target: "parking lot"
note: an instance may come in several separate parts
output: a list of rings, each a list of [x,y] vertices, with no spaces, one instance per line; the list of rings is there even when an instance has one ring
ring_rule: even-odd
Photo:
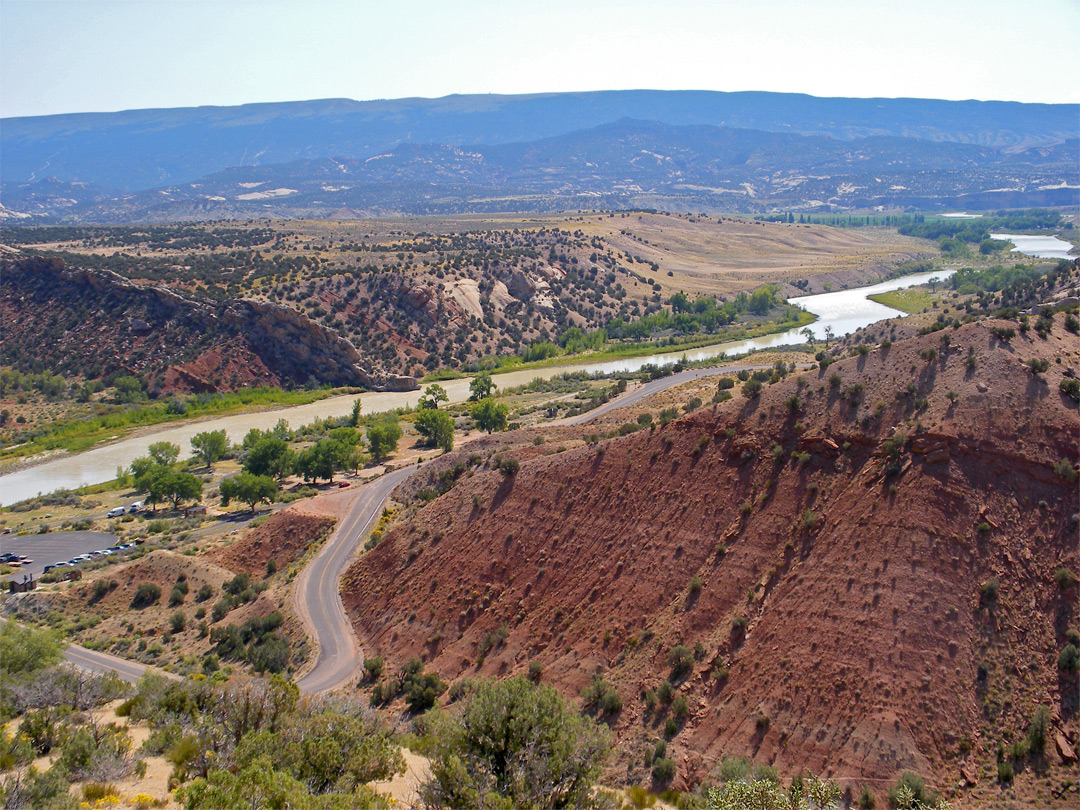
[[[104,532],[79,531],[81,532],[55,532],[22,536],[12,535],[0,535],[0,553],[13,553],[26,556],[32,559],[33,563],[12,569],[12,574],[4,578],[21,580],[24,574],[31,574],[36,578],[40,576],[45,566],[61,561],[66,561],[76,556],[112,546],[118,541],[115,535]]]

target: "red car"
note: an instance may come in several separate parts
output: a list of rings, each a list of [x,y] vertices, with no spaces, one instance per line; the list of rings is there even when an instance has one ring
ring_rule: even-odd
[[[346,488],[351,486],[351,483],[347,481],[343,481],[338,484],[339,489],[340,488]]]

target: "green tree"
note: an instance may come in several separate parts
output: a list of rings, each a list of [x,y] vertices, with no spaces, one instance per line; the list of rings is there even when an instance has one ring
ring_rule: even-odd
[[[362,403],[360,398],[357,398],[353,403],[350,415],[350,425],[355,428],[359,426],[361,420],[362,410]]]
[[[391,415],[373,423],[367,428],[367,438],[372,456],[377,463],[386,459],[391,453],[396,452],[398,443],[401,437],[402,432],[396,416]]]
[[[222,458],[228,449],[228,442],[226,430],[200,432],[191,438],[190,443],[194,454],[202,460],[208,470],[212,468],[213,463]]]
[[[222,808],[244,808],[248,810],[284,810],[288,808],[311,808],[313,804],[309,791],[300,781],[283,771],[275,770],[269,756],[265,755],[254,760],[245,768],[234,774],[227,770],[210,770],[205,778],[199,777],[179,790],[177,796],[186,810],[218,810]]]
[[[495,387],[490,374],[488,371],[482,371],[474,377],[470,383],[470,401],[478,401],[492,396]]]
[[[253,514],[257,504],[264,501],[270,503],[278,489],[277,483],[271,478],[267,476],[254,475],[246,471],[226,479],[221,482],[219,490],[223,507],[227,506],[232,499],[238,500],[249,505]]]
[[[585,808],[601,806],[605,798],[593,788],[612,744],[608,731],[566,704],[560,694],[550,686],[537,686],[521,676],[500,682],[483,682],[464,699],[461,712],[452,716],[439,712],[433,722],[435,748],[432,753],[430,778],[420,786],[421,801],[429,808]]]
[[[0,627],[0,679],[6,683],[12,678],[22,678],[59,662],[65,644],[62,635],[56,630],[24,627],[10,621],[4,621]]]
[[[122,404],[133,403],[147,400],[143,389],[143,384],[137,377],[131,376],[122,376],[115,379],[113,383],[116,393],[116,401]]]
[[[764,315],[775,303],[774,295],[776,288],[766,285],[754,291],[749,298],[748,308],[753,314]]]
[[[509,407],[504,403],[497,403],[492,397],[486,397],[474,403],[470,408],[470,416],[479,429],[486,430],[489,434],[495,431],[501,431],[506,429],[509,413]]]
[[[178,445],[164,441],[159,441],[149,445],[148,449],[149,457],[157,464],[168,467],[176,463],[181,449]]]
[[[415,424],[418,432],[425,438],[425,442],[428,446],[439,447],[448,452],[453,449],[454,437],[454,420],[447,412],[428,409],[422,409],[417,413]]]
[[[429,409],[433,410],[438,409],[440,402],[449,402],[449,397],[445,389],[440,384],[431,384],[425,390],[418,404],[421,409]]]
[[[179,509],[180,504],[186,501],[196,501],[201,498],[203,486],[202,481],[192,474],[164,468],[160,473],[155,476],[149,488],[149,496],[154,503],[171,500],[174,510]]]
[[[345,462],[345,469],[349,469],[353,471],[354,475],[358,474],[359,469],[367,465],[371,459],[370,455],[363,450],[360,446],[353,446],[348,448],[348,453]]]
[[[340,442],[348,446],[360,446],[363,442],[363,436],[360,431],[352,427],[341,427],[333,429],[329,433],[329,439]]]
[[[289,448],[285,440],[271,436],[263,436],[256,439],[248,451],[243,463],[243,468],[254,475],[273,477],[281,481],[291,472],[295,465],[296,459],[295,454]]]
[[[307,480],[325,479],[332,483],[334,472],[346,468],[349,456],[349,446],[341,442],[330,439],[322,439],[315,444],[305,449],[298,455],[296,463],[296,470]]]

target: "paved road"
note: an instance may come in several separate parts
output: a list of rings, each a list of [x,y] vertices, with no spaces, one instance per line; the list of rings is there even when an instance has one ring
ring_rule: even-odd
[[[293,603],[305,624],[309,636],[317,641],[318,654],[312,669],[297,682],[302,693],[320,693],[340,687],[356,675],[363,663],[363,656],[344,609],[340,593],[339,580],[356,551],[360,541],[379,518],[384,505],[394,488],[418,468],[413,465],[382,476],[363,486],[360,495],[349,514],[299,576],[293,589]]]
[[[292,599],[310,637],[316,640],[318,651],[314,665],[297,682],[302,693],[320,693],[339,688],[355,677],[363,663],[363,655],[344,608],[340,593],[339,581],[362,539],[378,519],[386,502],[395,488],[417,469],[411,465],[383,476],[365,485],[349,514],[299,576],[293,589]],[[733,373],[742,369],[765,368],[769,366],[730,366],[690,369],[681,373],[651,381],[585,414],[561,421],[565,424],[582,424],[616,409],[631,406],[657,393],[696,379]],[[127,680],[137,680],[147,668],[143,665],[72,645],[65,654],[69,661],[96,671],[114,670]]]
[[[136,683],[149,669],[170,679],[179,680],[179,676],[159,669],[105,653],[90,650],[78,645],[71,645],[64,652],[63,656],[66,661],[84,670],[97,673],[114,672],[122,679],[131,683]]]
[[[379,478],[363,487],[363,496],[358,499],[347,517],[299,577],[293,591],[293,603],[303,619],[310,637],[317,641],[319,652],[314,665],[298,682],[301,692],[318,693],[340,688],[355,676],[365,660],[342,603],[339,580],[361,540],[380,515],[383,506],[395,487],[416,469],[411,466]],[[670,376],[650,381],[631,392],[626,393],[585,414],[560,421],[564,424],[582,424],[616,409],[631,406],[657,393],[696,379],[733,373],[742,369],[769,368],[761,365],[728,366],[690,369]]]
[[[771,369],[773,365],[751,365],[741,364],[689,369],[679,373],[647,382],[635,390],[625,393],[594,409],[578,416],[558,421],[563,424],[574,425],[582,424],[612,411],[634,405],[647,398],[668,389],[699,379],[718,376],[732,375],[741,370],[750,370]],[[798,368],[808,368],[809,364],[802,364]]]

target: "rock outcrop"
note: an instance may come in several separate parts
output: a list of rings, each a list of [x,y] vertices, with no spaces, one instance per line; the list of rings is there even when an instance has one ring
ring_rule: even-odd
[[[1057,665],[1068,629],[1077,626],[1077,589],[1054,580],[1059,566],[1080,572],[1073,466],[1078,463],[1076,403],[1058,389],[1080,344],[1059,315],[1048,338],[1018,337],[1006,346],[992,339],[991,322],[962,325],[932,364],[921,356],[941,335],[924,335],[768,386],[757,399],[738,398],[651,430],[551,454],[472,445],[445,459],[447,467],[473,453],[487,462],[397,528],[346,571],[342,595],[365,649],[395,665],[417,655],[446,680],[525,674],[538,661],[545,680],[575,698],[596,673],[619,690],[624,708],[609,719],[620,742],[619,775],[648,780],[637,752],[650,750],[671,718],[675,723],[666,754],[678,764],[677,785],[694,785],[725,756],[749,756],[790,776],[807,769],[833,777],[856,792],[868,783],[884,804],[886,788],[905,770],[918,771],[939,789],[967,781],[976,786],[953,806],[990,807],[999,789],[994,779],[998,740],[1024,736],[1035,705],[1053,707],[1045,748],[1066,763],[1075,755],[1078,692]],[[669,679],[687,704],[682,717],[647,697]],[[668,653],[678,644],[696,651],[690,671],[673,674]],[[497,470],[507,452],[520,456],[520,470],[509,478]],[[1046,373],[1032,374],[1027,364],[1033,357],[1050,361]],[[971,350],[979,374],[975,378],[964,359]]]
[[[225,390],[243,384],[301,385],[310,382],[362,386],[376,390],[410,390],[418,386],[413,377],[372,375],[350,341],[288,306],[250,299],[234,299],[222,303],[190,295],[159,285],[139,285],[109,270],[69,268],[58,258],[4,259],[0,281],[0,305],[5,329],[4,362],[19,363],[35,357],[51,368],[93,377],[120,372],[159,378],[162,388],[194,391]]]

